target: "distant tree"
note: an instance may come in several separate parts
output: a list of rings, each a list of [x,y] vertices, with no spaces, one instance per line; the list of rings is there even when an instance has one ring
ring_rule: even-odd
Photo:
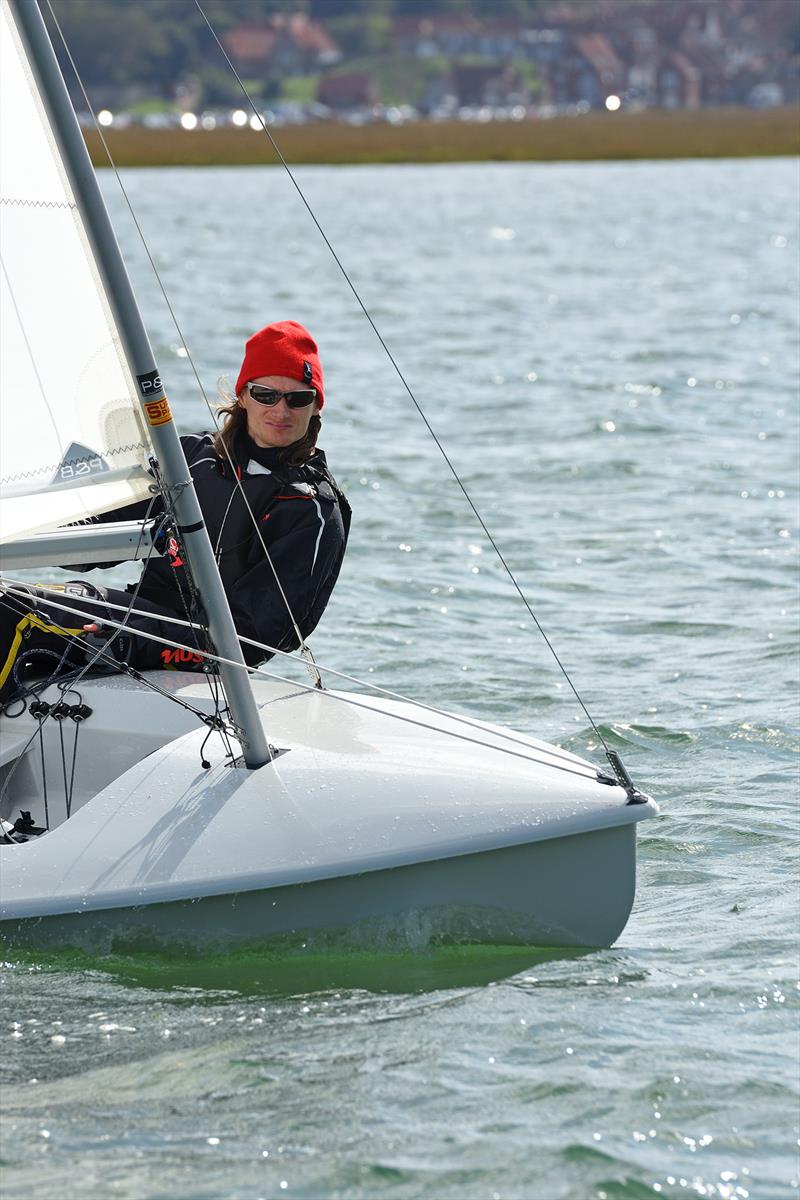
[[[489,25],[508,20],[530,25],[542,20],[555,0],[200,0],[202,13],[194,0],[50,0],[41,6],[70,88],[78,98],[71,71],[49,10],[50,2],[91,96],[92,88],[142,92],[147,98],[172,97],[177,87],[192,78],[199,81],[206,103],[235,102],[237,85],[224,82],[231,73],[203,18],[203,12],[220,38],[240,24],[259,24],[274,13],[304,13],[323,23],[343,50],[345,58],[391,59],[396,56],[391,37],[392,23],[396,18],[444,15],[471,16]],[[762,44],[800,53],[800,3],[796,0],[568,0],[573,10],[599,22],[657,10],[661,41],[675,40],[688,14],[716,11],[722,16],[744,14],[758,30]],[[379,64],[361,64],[361,68],[371,70]]]
[[[503,20],[514,19],[523,23],[535,21],[540,18],[543,10],[551,5],[550,0],[476,0],[476,16],[488,22],[499,19]]]
[[[311,0],[199,0],[214,29],[223,31],[240,24],[257,24],[274,13],[301,13],[310,14]],[[166,0],[174,12],[176,5],[197,10],[193,0]]]
[[[206,66],[199,70],[196,77],[202,96],[203,105],[207,107],[241,107],[243,98],[240,87],[233,74],[224,63],[220,66]],[[248,81],[248,87],[252,94],[259,95],[258,90],[253,88],[252,81]]]
[[[376,12],[353,13],[334,17],[326,22],[326,27],[339,46],[346,57],[358,57],[383,53],[388,49],[392,24],[391,18],[384,13]]]
[[[89,86],[101,83],[105,85],[124,85],[132,79],[148,84],[158,83],[164,74],[169,56],[169,35],[142,7],[100,3],[95,0],[62,0],[53,4],[55,14],[84,81]],[[53,39],[57,52],[61,50],[61,37],[54,31]],[[71,78],[71,71],[67,68],[67,77]]]
[[[396,6],[396,0],[310,0],[310,15],[313,19],[327,23],[338,17],[350,17],[375,13],[391,17]]]
[[[423,0],[393,0],[393,10],[396,16],[420,16],[439,13],[470,15],[488,22],[499,20],[514,19],[524,21],[535,18],[543,9],[551,4],[552,0]],[[328,0],[320,0],[322,4]]]
[[[194,0],[148,0],[144,3],[130,0],[52,0],[54,12],[86,85],[150,85],[166,95],[171,94],[177,82],[186,72],[201,76],[205,69],[219,67],[227,72],[224,60]],[[311,0],[217,0],[199,0],[214,31],[219,35],[242,23],[256,23],[277,12],[308,12]],[[50,25],[52,38],[67,78],[71,81],[71,73],[60,45],[60,38],[44,5],[45,18]]]

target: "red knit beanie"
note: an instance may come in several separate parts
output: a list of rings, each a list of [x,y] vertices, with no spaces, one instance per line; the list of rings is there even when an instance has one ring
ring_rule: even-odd
[[[246,343],[244,360],[236,382],[235,390],[238,397],[248,382],[264,376],[285,376],[296,380],[316,389],[318,407],[322,409],[324,402],[323,375],[317,344],[306,329],[299,323],[290,320],[271,324],[251,336]]]

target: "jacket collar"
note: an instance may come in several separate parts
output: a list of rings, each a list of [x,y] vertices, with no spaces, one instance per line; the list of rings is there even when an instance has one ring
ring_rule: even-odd
[[[325,452],[317,449],[309,460],[298,467],[279,462],[279,449],[256,447],[244,430],[238,430],[235,436],[232,452],[233,467],[240,477],[258,475],[273,475],[283,481],[289,481],[294,478],[303,479],[309,471],[312,476],[325,476],[327,467]],[[222,462],[223,473],[230,473],[231,466],[227,459]]]

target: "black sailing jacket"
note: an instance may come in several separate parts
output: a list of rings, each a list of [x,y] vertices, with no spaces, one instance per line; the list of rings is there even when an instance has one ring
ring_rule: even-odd
[[[298,644],[290,615],[275,578],[276,572],[292,614],[304,638],[317,626],[337,579],[345,551],[352,510],[327,467],[324,452],[318,450],[308,462],[296,467],[277,464],[278,451],[260,451],[241,433],[234,442],[234,469],[214,452],[211,433],[183,436],[181,440],[238,633],[282,650],[293,650]],[[139,595],[155,604],[184,616],[188,586],[178,544],[172,541],[169,555],[150,559],[144,571]],[[242,648],[248,663],[263,661],[265,655],[247,646]],[[117,519],[133,514],[131,505],[104,518]],[[254,516],[269,555],[269,562],[253,522]],[[146,505],[136,504],[136,516],[142,516]],[[242,496],[242,489],[252,512],[252,517]]]

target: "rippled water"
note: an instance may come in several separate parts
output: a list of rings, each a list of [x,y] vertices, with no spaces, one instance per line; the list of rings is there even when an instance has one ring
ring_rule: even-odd
[[[587,954],[425,946],[424,930],[408,931],[407,953],[320,951],[193,960],[138,954],[15,956],[4,967],[4,1196],[252,1200],[258,1197],[548,1200],[692,1195],[777,1200],[798,1192],[796,637],[798,170],[794,161],[305,169],[297,177],[595,717],[663,813],[641,829],[637,907],[616,948]],[[351,547],[339,587],[312,645],[322,662],[594,754],[596,741],[289,183],[276,169],[128,172],[124,178],[209,393],[222,373],[235,378],[244,336],[266,321],[292,315],[316,331],[327,371],[324,447],[356,510]],[[183,429],[209,424],[111,177],[102,179]]]

